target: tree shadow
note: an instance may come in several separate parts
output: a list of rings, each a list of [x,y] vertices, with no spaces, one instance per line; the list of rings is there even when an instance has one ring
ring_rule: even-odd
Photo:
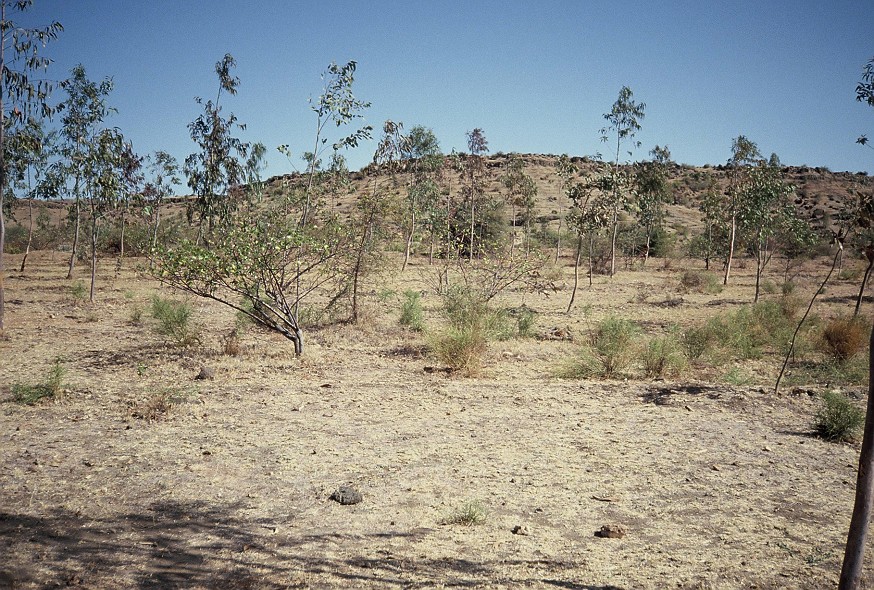
[[[572,581],[581,564],[559,560],[512,560],[478,561],[462,557],[443,558],[415,557],[396,547],[408,547],[427,537],[432,530],[391,531],[369,534],[308,534],[287,526],[294,516],[278,517],[277,521],[246,517],[244,505],[211,505],[204,502],[159,501],[141,511],[95,519],[58,507],[44,515],[17,514],[9,511],[0,512],[0,542],[5,558],[0,567],[0,587],[41,587],[134,588],[145,590],[180,588],[209,588],[275,590],[282,588],[335,587],[426,588],[438,585],[457,588],[482,587],[494,583],[515,586],[546,584],[560,588],[587,590],[619,590],[612,586],[592,586]],[[289,532],[279,532],[278,526]]]

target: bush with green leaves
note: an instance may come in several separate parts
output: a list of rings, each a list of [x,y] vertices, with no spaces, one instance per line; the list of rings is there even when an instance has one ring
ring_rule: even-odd
[[[827,391],[822,394],[821,407],[814,418],[814,427],[819,436],[831,441],[850,441],[855,440],[865,421],[864,411],[858,407],[845,395],[836,391]]]
[[[152,305],[151,309],[153,318],[157,320],[156,331],[160,334],[167,337],[180,346],[192,346],[199,343],[199,334],[198,330],[191,321],[193,311],[191,305],[183,301],[162,298],[156,295],[152,299]]]
[[[599,322],[589,335],[588,342],[579,348],[577,354],[560,368],[558,372],[559,376],[566,378],[586,378],[596,376],[612,378],[628,368],[633,358],[634,350],[634,341],[639,332],[638,327],[631,321],[610,316]]]
[[[709,294],[717,294],[722,291],[723,286],[717,275],[711,272],[698,270],[687,270],[682,273],[680,280],[680,289],[686,291],[692,291]]]
[[[12,385],[12,394],[15,402],[25,404],[32,405],[45,398],[54,398],[60,395],[63,388],[63,380],[66,374],[66,370],[62,365],[59,357],[52,365],[41,382],[36,384],[28,384],[16,383]]]
[[[418,291],[406,290],[403,295],[400,320],[400,324],[408,327],[414,331],[419,332],[424,331],[424,313],[421,302],[421,295]]]
[[[684,354],[680,343],[676,335],[672,333],[652,338],[648,341],[641,355],[645,375],[650,378],[676,377],[682,374],[687,366],[687,360]]]

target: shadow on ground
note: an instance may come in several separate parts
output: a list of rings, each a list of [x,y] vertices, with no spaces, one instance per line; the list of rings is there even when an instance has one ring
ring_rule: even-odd
[[[0,551],[6,556],[0,568],[0,589],[30,587],[136,588],[152,590],[178,588],[213,588],[257,590],[321,587],[426,588],[440,584],[457,588],[486,587],[492,585],[553,587],[574,590],[622,590],[613,586],[595,586],[571,581],[579,563],[549,560],[478,562],[461,557],[439,559],[394,555],[387,541],[400,539],[406,547],[429,534],[429,529],[361,535],[288,533],[276,532],[275,523],[244,518],[238,505],[213,506],[202,503],[155,502],[142,514],[125,514],[98,520],[58,508],[42,517],[0,511]]]

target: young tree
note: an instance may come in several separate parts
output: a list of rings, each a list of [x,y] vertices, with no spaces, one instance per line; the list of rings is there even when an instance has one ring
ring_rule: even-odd
[[[469,227],[469,260],[473,260],[475,248],[475,241],[476,213],[484,194],[485,169],[484,154],[488,152],[488,143],[481,127],[466,133],[469,152],[469,156],[463,160],[465,179],[465,183],[462,188],[462,192],[467,203],[470,214]]]
[[[158,244],[158,235],[161,216],[161,208],[165,199],[173,194],[175,186],[182,185],[178,176],[179,170],[177,160],[169,153],[159,150],[149,157],[146,164],[150,176],[140,194],[140,201],[143,212],[151,221],[150,257],[150,266],[154,264],[154,253]]]
[[[724,241],[725,203],[721,195],[717,192],[715,180],[711,177],[709,186],[702,197],[699,209],[703,215],[703,221],[704,227],[702,233],[694,238],[690,244],[689,249],[691,255],[704,259],[706,271],[710,269],[711,260],[718,256]]]
[[[8,17],[12,11],[25,12],[32,4],[32,0],[0,0],[0,164],[0,208],[0,334],[4,328],[5,302],[4,278],[5,270],[5,198],[7,194],[8,184],[4,146],[9,121],[14,126],[23,123],[37,112],[42,116],[49,116],[53,110],[48,103],[50,93],[53,89],[50,83],[33,77],[38,71],[44,71],[52,61],[40,55],[40,51],[64,29],[60,23],[54,22],[43,28],[23,28]]]
[[[517,213],[520,209],[523,213],[526,230],[526,243],[527,245],[530,226],[531,212],[534,205],[534,200],[537,194],[537,186],[533,179],[524,172],[525,164],[523,158],[517,154],[511,154],[508,158],[504,175],[500,179],[507,191],[506,200],[511,208],[511,223],[512,231],[510,249],[510,257],[513,258],[516,240]]]
[[[727,285],[734,256],[737,239],[738,216],[742,213],[745,203],[744,199],[750,180],[750,171],[752,167],[761,157],[757,145],[742,135],[734,139],[732,143],[732,157],[728,160],[729,172],[729,184],[726,194],[728,203],[724,209],[728,231],[728,240],[724,274],[724,285]]]
[[[641,163],[636,166],[635,177],[637,200],[637,213],[638,221],[645,231],[644,267],[650,255],[651,243],[654,232],[663,228],[665,204],[669,198],[670,192],[667,180],[668,168],[671,162],[671,153],[667,146],[661,147],[657,145],[649,152],[653,159]]]
[[[237,122],[237,117],[232,114],[225,118],[221,116],[220,102],[223,91],[235,96],[240,80],[231,74],[231,69],[237,66],[232,54],[226,54],[222,60],[216,63],[215,70],[219,80],[219,86],[215,102],[196,97],[195,101],[203,107],[203,113],[188,126],[191,138],[197,144],[199,151],[188,156],[185,160],[183,169],[188,179],[188,185],[195,195],[195,200],[188,212],[190,222],[196,217],[199,224],[199,237],[203,236],[203,223],[206,222],[209,232],[213,231],[217,221],[226,219],[236,210],[238,203],[229,196],[229,189],[244,180],[244,163],[251,145],[232,135],[235,129],[244,130],[245,126]]]
[[[421,126],[414,126],[405,137],[401,156],[410,168],[410,179],[407,192],[407,200],[409,224],[407,230],[405,254],[402,271],[406,268],[411,253],[418,216],[423,216],[427,219],[433,219],[435,211],[438,207],[439,195],[439,187],[437,182],[444,160],[438,141],[432,130]],[[433,258],[434,239],[436,227],[432,223],[430,257]]]
[[[645,116],[645,103],[638,103],[633,100],[633,92],[628,86],[622,86],[619,95],[610,112],[603,115],[604,119],[608,121],[608,125],[600,130],[602,142],[608,142],[615,136],[615,157],[611,173],[612,177],[612,192],[610,201],[611,221],[612,227],[610,277],[615,276],[616,246],[620,211],[628,207],[629,200],[627,194],[628,180],[620,169],[620,156],[622,144],[627,141],[632,140],[632,147],[639,147],[640,142],[633,140],[636,134],[641,128],[640,122]]]
[[[144,176],[143,171],[144,158],[135,153],[131,142],[122,142],[121,151],[116,156],[118,160],[119,188],[116,207],[120,212],[120,228],[118,265],[121,266],[125,253],[125,235],[127,215],[131,205],[143,189]]]
[[[61,151],[65,164],[65,176],[72,177],[73,185],[72,189],[73,199],[71,215],[74,223],[74,238],[68,268],[67,278],[71,279],[78,251],[82,203],[85,178],[88,172],[87,166],[88,150],[93,147],[93,143],[105,118],[113,111],[108,105],[106,100],[113,87],[112,79],[106,78],[99,84],[88,79],[85,69],[80,63],[72,69],[70,78],[60,84],[67,94],[67,98],[61,105],[63,112],[61,132],[63,143]]]
[[[865,547],[874,503],[874,329],[872,332],[869,347],[869,385],[866,420],[860,454],[854,506],[839,584],[839,590],[858,590],[860,585]],[[856,92],[857,101],[866,103],[874,108],[874,57],[863,68],[862,80],[857,87]],[[874,224],[874,209],[869,201],[868,206],[863,211],[862,221],[870,225]]]
[[[592,286],[594,272],[593,261],[596,235],[611,224],[611,200],[615,190],[613,183],[614,175],[609,174],[598,176],[586,182],[570,182],[565,190],[571,204],[567,219],[568,225],[577,235],[577,243],[574,272],[574,285],[566,313],[569,313],[574,302],[578,284],[578,275],[584,242],[587,242],[589,267],[588,272],[590,288]],[[571,164],[572,168],[568,171],[569,177],[576,173],[576,167]]]

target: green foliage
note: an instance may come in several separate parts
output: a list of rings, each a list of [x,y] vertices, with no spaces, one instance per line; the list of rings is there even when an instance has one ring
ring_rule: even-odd
[[[687,367],[687,361],[676,335],[672,333],[664,336],[651,338],[647,343],[642,355],[642,362],[645,375],[650,378],[679,377]]]
[[[515,310],[515,314],[519,337],[526,338],[532,337],[534,333],[534,327],[536,316],[536,312],[523,305],[523,306]]]
[[[487,512],[481,502],[477,500],[470,500],[465,502],[459,507],[442,519],[441,523],[445,525],[455,525],[472,526],[481,524],[485,522],[487,516]]]
[[[155,294],[152,299],[151,311],[153,318],[157,320],[156,332],[169,338],[178,345],[185,347],[199,344],[199,336],[198,329],[193,326],[191,319],[193,310],[187,302],[161,298]]]
[[[32,405],[45,398],[54,398],[60,395],[63,389],[63,381],[66,374],[66,369],[62,366],[60,358],[57,358],[40,383],[36,384],[28,384],[16,383],[12,385],[12,394],[15,402],[25,404]]]
[[[633,322],[623,319],[610,316],[601,321],[593,332],[590,338],[590,346],[597,359],[601,364],[603,377],[612,377],[626,368],[632,359],[632,345],[639,330]]]
[[[70,288],[70,293],[74,300],[79,301],[84,300],[87,295],[88,290],[86,284],[81,280],[76,280]]]
[[[822,404],[814,419],[814,428],[819,435],[827,440],[848,442],[855,440],[865,421],[864,411],[858,407],[842,393],[835,391],[827,391],[822,394]]]
[[[844,362],[863,351],[868,343],[870,332],[870,327],[867,322],[858,316],[845,316],[832,319],[824,327],[822,337],[824,347],[827,354],[837,362]]]
[[[424,331],[424,312],[421,303],[421,295],[418,291],[406,290],[404,294],[400,319],[400,324],[408,327],[414,331],[419,332]]]
[[[482,358],[487,348],[487,341],[483,327],[479,322],[462,326],[455,326],[451,325],[442,332],[430,338],[430,346],[437,360],[453,371],[462,371],[468,374],[474,374],[481,368]]]
[[[747,385],[752,382],[752,377],[740,368],[738,367],[733,367],[727,371],[721,378],[722,382],[739,387]]]

